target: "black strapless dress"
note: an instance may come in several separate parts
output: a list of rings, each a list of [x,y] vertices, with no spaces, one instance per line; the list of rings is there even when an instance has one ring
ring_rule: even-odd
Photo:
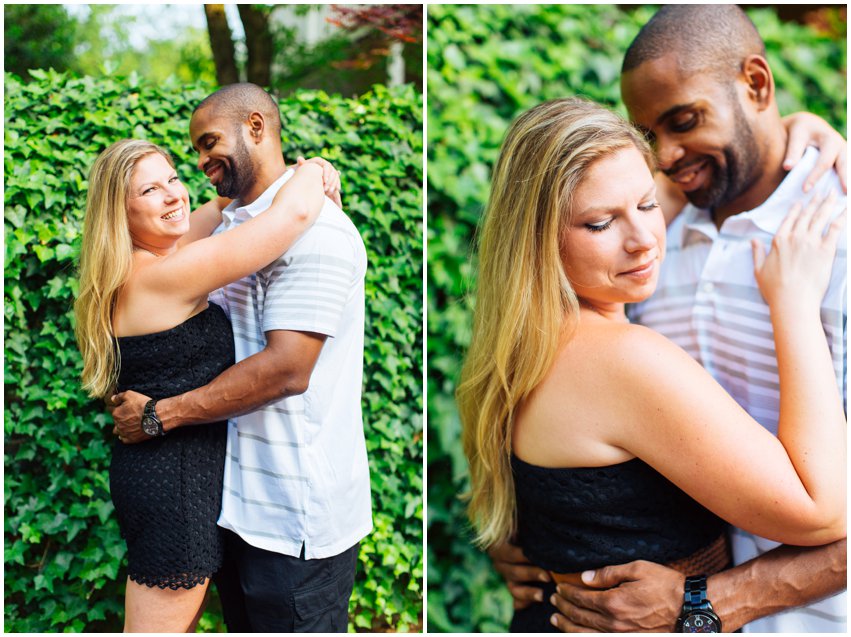
[[[669,563],[689,556],[712,543],[725,531],[726,523],[699,504],[647,464],[637,458],[620,464],[593,468],[546,468],[532,465],[512,456],[512,465],[517,503],[517,540],[531,562],[553,572],[572,573],[641,559],[661,563]],[[511,632],[557,632],[548,619],[558,610],[546,601],[515,612],[510,628]],[[555,592],[555,584],[541,584],[545,601]]]
[[[182,427],[142,443],[126,445],[116,440],[110,467],[110,489],[122,536],[128,547],[128,576],[135,582],[164,589],[191,588],[212,576],[222,563],[223,541],[216,522],[220,512],[226,447],[227,421],[210,424]],[[208,308],[172,329],[151,334],[116,338],[121,357],[118,391],[133,390],[157,399],[174,396],[205,385],[234,363],[234,345],[230,322],[218,305],[210,304]]]

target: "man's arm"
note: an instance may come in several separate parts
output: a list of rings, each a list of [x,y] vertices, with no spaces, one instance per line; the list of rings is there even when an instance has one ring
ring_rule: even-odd
[[[722,622],[723,631],[732,632],[749,622],[784,610],[812,603],[846,588],[846,539],[825,546],[815,547],[782,546],[738,566],[708,578],[707,595]],[[607,567],[583,575],[583,580],[590,588],[562,583],[551,600],[561,612],[553,616],[557,627],[563,632],[594,630],[604,632],[671,632],[682,607],[684,575],[658,564],[638,561],[623,565]]]
[[[264,349],[229,368],[208,384],[180,395],[158,401],[156,410],[165,432],[181,426],[215,422],[254,411],[281,398],[301,394],[307,389],[312,372],[326,337],[322,334],[284,330],[266,331],[267,344]],[[148,397],[136,392],[129,391],[116,395],[112,413],[115,424],[115,431],[125,443],[141,442],[150,438],[141,431],[141,416]]]

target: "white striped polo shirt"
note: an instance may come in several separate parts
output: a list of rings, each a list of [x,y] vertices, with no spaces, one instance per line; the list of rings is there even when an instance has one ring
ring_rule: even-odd
[[[709,212],[688,204],[667,230],[667,255],[661,270],[657,290],[650,299],[628,309],[631,320],[656,330],[680,346],[699,362],[752,417],[776,435],[779,409],[779,380],[773,334],[768,308],[759,291],[753,272],[751,238],[761,239],[768,249],[774,233],[793,204],[805,197],[802,187],[819,154],[810,147],[804,157],[761,206],[728,218],[717,231]],[[846,365],[846,237],[843,231],[834,265],[832,278],[821,307],[821,317],[832,356],[837,383],[846,397],[847,370]],[[749,632],[845,632],[847,619],[846,593],[842,592],[812,605],[783,612],[748,624],[743,630]],[[738,529],[732,529],[734,561],[739,564],[779,545]],[[836,174],[831,172],[821,179],[813,191],[820,194],[830,187],[842,194]],[[843,195],[837,201],[837,213],[846,205]]]
[[[299,556],[303,545],[306,559],[333,557],[354,545],[372,530],[369,473],[363,429],[361,401],[364,330],[364,282],[367,260],[364,244],[352,221],[327,198],[317,221],[289,250],[269,266],[210,295],[210,300],[225,307],[233,327],[237,362],[261,351],[266,344],[265,331],[288,330],[320,333],[327,336],[304,394],[286,398],[229,422],[223,498],[219,525],[235,532],[251,545],[286,555]],[[244,207],[234,202],[223,212],[223,223],[215,232],[226,231],[268,208],[280,187],[293,175],[290,169],[254,202]]]

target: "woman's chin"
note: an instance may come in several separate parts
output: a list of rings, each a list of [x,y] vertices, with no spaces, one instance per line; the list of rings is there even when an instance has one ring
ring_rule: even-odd
[[[634,304],[642,302],[651,297],[656,290],[658,281],[655,277],[652,281],[648,281],[645,285],[642,285],[639,289],[631,291],[627,296],[629,298],[625,298],[621,301],[628,304]]]

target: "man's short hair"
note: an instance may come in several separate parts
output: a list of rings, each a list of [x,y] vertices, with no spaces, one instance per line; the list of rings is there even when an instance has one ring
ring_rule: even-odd
[[[201,101],[193,111],[193,114],[203,108],[210,107],[214,109],[216,113],[231,119],[236,123],[243,123],[252,112],[258,112],[262,114],[274,135],[280,140],[281,128],[280,112],[277,103],[269,93],[257,85],[250,83],[237,83],[224,86]]]
[[[709,72],[721,80],[729,81],[741,71],[743,60],[750,55],[759,55],[765,57],[765,46],[756,28],[746,14],[736,5],[666,5],[660,9],[640,31],[628,49],[623,62],[622,73],[628,72],[644,63],[671,54],[675,55],[680,73]]]

